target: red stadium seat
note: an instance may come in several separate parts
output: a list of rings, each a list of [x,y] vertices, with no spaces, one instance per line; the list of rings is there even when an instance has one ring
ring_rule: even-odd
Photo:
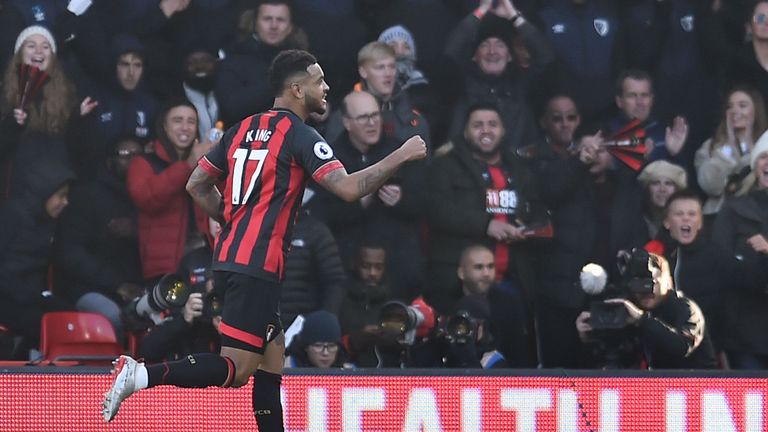
[[[123,347],[118,343],[114,329],[106,317],[96,313],[84,312],[50,312],[43,315],[41,329],[40,349],[43,356],[43,362],[76,361],[86,365],[107,365],[118,356],[124,353]]]

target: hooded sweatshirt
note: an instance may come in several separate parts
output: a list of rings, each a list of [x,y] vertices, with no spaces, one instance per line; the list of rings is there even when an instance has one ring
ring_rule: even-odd
[[[47,200],[64,185],[74,179],[74,174],[64,165],[51,159],[39,159],[26,167],[22,184],[13,198],[0,207],[0,272],[3,276],[0,280],[0,294],[4,298],[20,304],[30,304],[35,302],[44,290],[48,289],[47,278],[55,225],[56,221],[47,214],[45,207]]]

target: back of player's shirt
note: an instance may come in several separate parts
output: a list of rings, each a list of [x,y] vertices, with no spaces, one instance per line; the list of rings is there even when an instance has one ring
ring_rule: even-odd
[[[342,166],[334,156],[331,148],[317,132],[289,110],[275,109],[246,118],[228,130],[220,142],[198,163],[209,175],[225,180],[222,193],[224,225],[215,245],[213,269],[233,271],[271,280],[281,280],[283,275],[285,256],[288,250],[292,228],[309,174],[318,182],[328,173]]]

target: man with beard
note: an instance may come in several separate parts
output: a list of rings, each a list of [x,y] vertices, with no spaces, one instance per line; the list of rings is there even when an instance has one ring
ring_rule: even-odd
[[[467,310],[475,320],[484,320],[483,329],[486,335],[478,335],[478,342],[482,342],[481,347],[483,351],[481,363],[484,368],[503,367],[534,367],[526,333],[525,302],[519,293],[508,290],[503,286],[495,282],[495,256],[491,250],[481,245],[471,245],[462,252],[456,273],[461,283],[461,289],[463,296],[453,307],[455,313]]]
[[[527,224],[533,224],[545,219],[545,213],[539,205],[537,191],[532,175],[519,159],[501,150],[505,147],[505,130],[499,110],[492,104],[480,104],[470,108],[465,123],[463,135],[455,140],[450,150],[435,159],[429,176],[428,215],[430,224],[429,271],[431,286],[425,288],[425,300],[441,313],[446,313],[461,295],[456,271],[462,251],[474,244],[484,245],[495,253],[495,281],[500,283],[508,290],[524,297],[526,292],[532,292],[534,280],[530,258]]]
[[[311,112],[324,113],[327,109],[326,96],[329,90],[321,67],[313,55],[302,50],[286,50],[276,56],[270,68],[269,80],[274,98],[273,109],[247,117],[232,127],[207,155],[200,159],[185,186],[195,203],[221,224],[222,230],[216,240],[213,263],[215,287],[223,297],[222,321],[219,327],[222,337],[220,354],[208,353],[192,354],[180,361],[146,366],[127,356],[121,356],[115,363],[113,383],[104,400],[102,413],[105,421],[113,420],[123,400],[141,389],[164,385],[193,388],[217,387],[242,387],[254,376],[252,403],[258,429],[263,432],[284,431],[280,397],[285,341],[279,310],[281,287],[292,229],[309,178],[351,202],[378,190],[405,162],[426,158],[426,143],[416,135],[375,165],[349,175],[322,136],[304,123]],[[223,195],[216,186],[223,184]]]
[[[206,137],[209,132],[220,118],[219,106],[214,89],[217,65],[215,56],[204,48],[192,48],[184,59],[184,66],[182,87],[185,96],[195,107],[198,114],[198,123],[199,137]]]
[[[376,241],[367,239],[359,243],[351,276],[346,283],[346,296],[342,304],[339,315],[342,333],[348,336],[349,353],[351,361],[359,367],[378,367],[380,362],[374,347],[386,341],[386,334],[380,326],[379,319],[380,312],[383,305],[392,299],[385,279],[387,266],[387,255],[384,247]],[[395,335],[390,335],[389,346],[396,345]]]

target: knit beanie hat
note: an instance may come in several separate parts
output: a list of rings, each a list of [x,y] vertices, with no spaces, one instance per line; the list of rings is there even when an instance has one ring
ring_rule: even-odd
[[[306,316],[301,331],[301,339],[302,345],[306,346],[318,342],[331,342],[340,343],[341,339],[341,331],[339,322],[337,318],[334,314],[323,310],[319,310],[311,313]]]
[[[406,42],[411,48],[412,56],[415,60],[416,56],[416,48],[415,41],[411,33],[404,27],[400,25],[396,25],[388,28],[383,31],[378,37],[378,41],[382,42],[387,43],[391,42],[395,40],[402,40]]]
[[[751,152],[750,161],[750,166],[753,172],[755,171],[755,165],[757,160],[761,153],[764,153],[768,151],[768,132],[765,132],[760,136]]]
[[[17,53],[26,39],[33,35],[40,35],[47,39],[50,45],[52,51],[55,55],[57,49],[55,40],[52,34],[49,30],[42,26],[38,25],[33,25],[26,28],[20,32],[16,40],[14,49],[14,53]]]
[[[484,41],[489,38],[494,37],[499,39],[504,42],[509,49],[511,49],[511,44],[516,32],[511,22],[494,14],[486,14],[480,22],[474,46],[475,50]]]
[[[638,180],[646,186],[652,182],[661,178],[667,178],[673,181],[678,189],[685,189],[687,186],[687,175],[685,170],[681,167],[663,160],[657,160],[647,165],[641,172],[638,177]]]

